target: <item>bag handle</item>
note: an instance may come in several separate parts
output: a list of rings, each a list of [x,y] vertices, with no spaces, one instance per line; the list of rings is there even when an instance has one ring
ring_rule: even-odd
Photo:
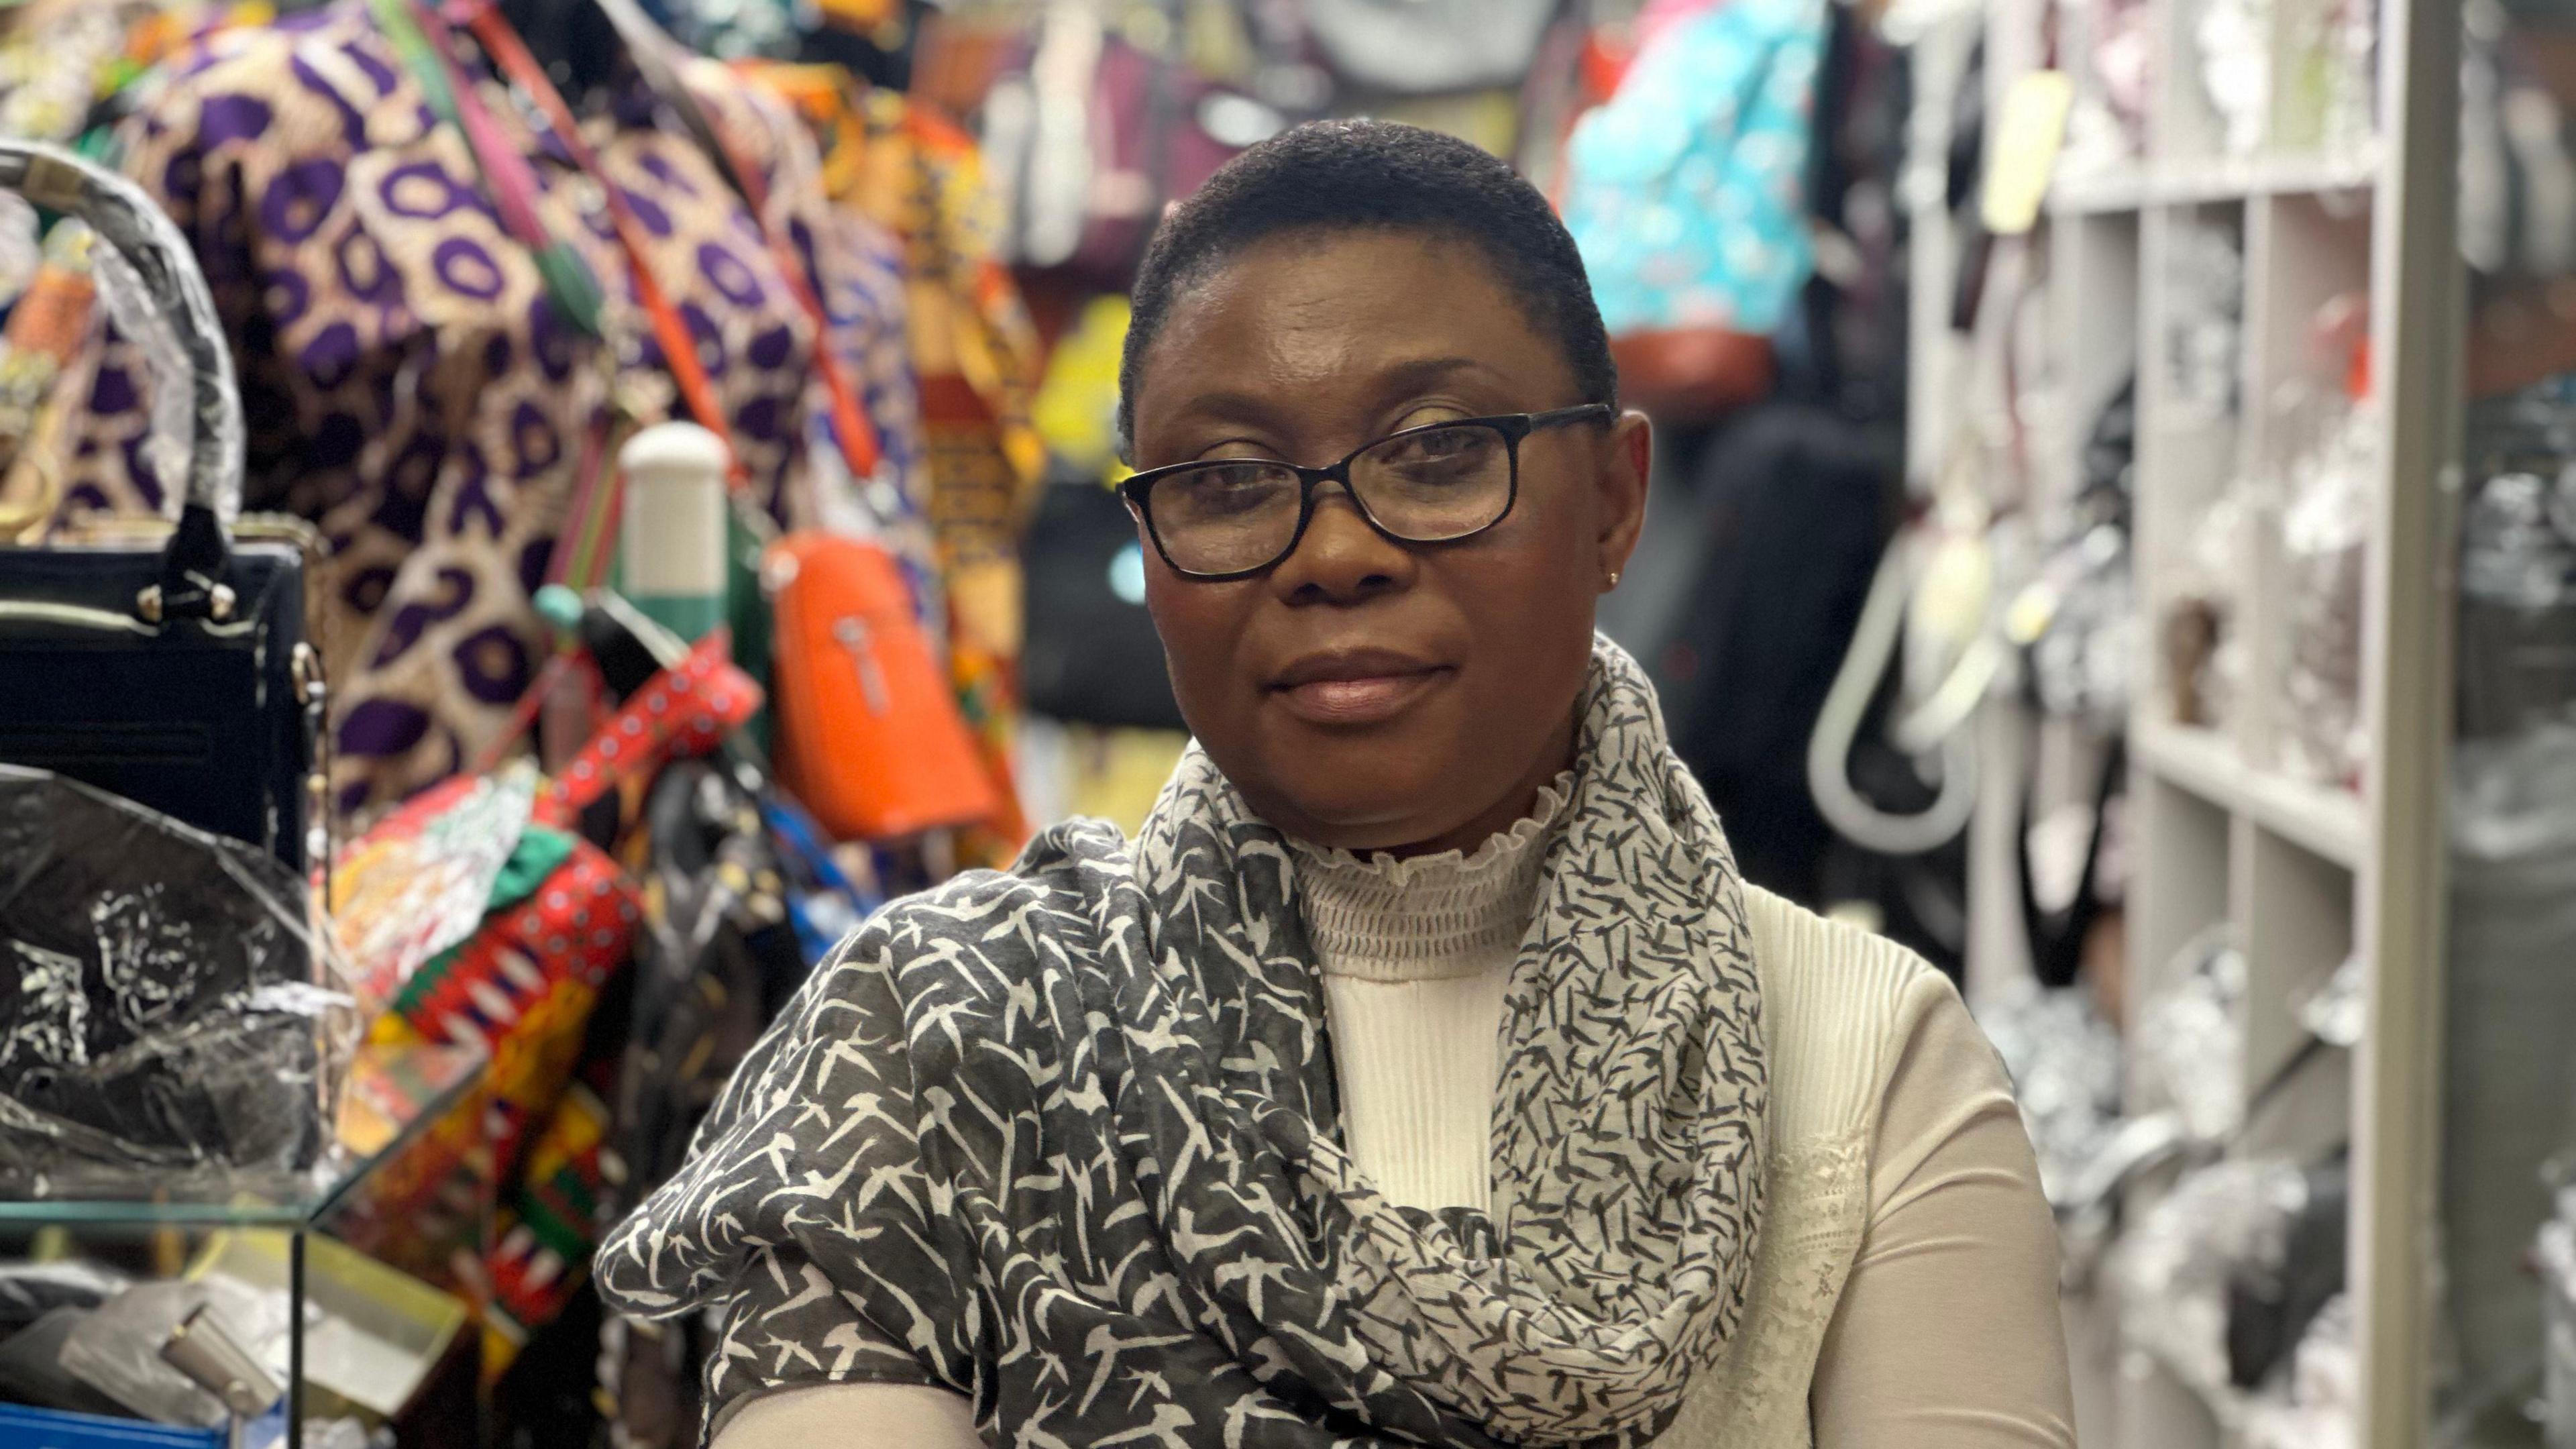
[[[148,624],[186,617],[224,622],[234,610],[233,592],[222,581],[231,555],[227,527],[239,513],[243,489],[245,422],[233,361],[205,278],[180,227],[136,183],[66,150],[27,140],[0,138],[0,189],[16,191],[35,204],[82,221],[117,251],[140,277],[156,309],[168,319],[192,368],[194,434],[181,518],[163,554],[160,581],[137,595],[134,612]]]

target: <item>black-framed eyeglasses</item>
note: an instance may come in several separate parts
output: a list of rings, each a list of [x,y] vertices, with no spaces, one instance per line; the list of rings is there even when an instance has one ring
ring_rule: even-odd
[[[1139,472],[1120,483],[1118,490],[1142,520],[1158,552],[1175,572],[1200,582],[1231,580],[1262,573],[1292,555],[1314,516],[1318,490],[1327,483],[1341,483],[1364,522],[1391,542],[1418,545],[1458,542],[1491,529],[1508,516],[1517,499],[1519,443],[1534,431],[1566,425],[1614,421],[1617,410],[1604,402],[1547,411],[1446,421],[1403,430],[1365,445],[1329,467],[1309,468],[1279,460],[1226,458],[1187,462]]]

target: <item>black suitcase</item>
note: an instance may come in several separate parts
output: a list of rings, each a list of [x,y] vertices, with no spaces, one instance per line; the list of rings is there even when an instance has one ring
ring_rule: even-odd
[[[180,231],[138,187],[66,152],[24,141],[0,140],[0,187],[17,190],[42,207],[86,220],[137,272],[193,363],[195,429],[184,512],[165,543],[0,550],[0,762],[44,769],[96,786],[203,829],[260,846],[300,874],[308,862],[307,822],[323,818],[316,758],[324,700],[319,655],[307,639],[306,554],[291,541],[233,542],[228,525],[240,506],[244,425],[232,364],[208,290]]]

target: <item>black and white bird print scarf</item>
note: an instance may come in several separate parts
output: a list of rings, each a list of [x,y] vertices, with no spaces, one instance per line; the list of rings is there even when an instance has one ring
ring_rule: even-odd
[[[690,1163],[615,1232],[597,1260],[607,1302],[644,1319],[720,1307],[726,1323],[709,1369],[711,1407],[769,1387],[866,1380],[940,1384],[967,1394],[988,1443],[1033,1446],[1644,1445],[1661,1432],[1737,1326],[1759,1227],[1767,1086],[1759,990],[1736,867],[1705,795],[1668,748],[1651,688],[1632,659],[1600,641],[1586,694],[1573,798],[1547,849],[1541,904],[1511,971],[1492,1128],[1492,1215],[1397,1208],[1381,1198],[1342,1146],[1321,982],[1296,909],[1292,853],[1193,746],[1132,847],[1110,826],[1078,821],[1042,836],[1011,873],[971,875],[882,911],[821,968],[712,1109]]]

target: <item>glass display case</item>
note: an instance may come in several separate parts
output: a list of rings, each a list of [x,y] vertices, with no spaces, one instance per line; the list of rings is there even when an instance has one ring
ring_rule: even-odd
[[[14,1257],[36,1245],[58,1255],[73,1245],[179,1267],[176,1279],[219,1285],[235,1304],[263,1298],[280,1306],[254,1333],[244,1349],[280,1376],[285,1422],[276,1428],[286,1449],[304,1449],[310,1386],[320,1383],[332,1403],[390,1418],[469,1332],[468,1316],[456,1295],[456,1262],[481,1247],[490,1229],[490,1164],[483,1159],[484,1053],[471,1047],[367,1044],[352,1059],[339,1102],[332,1144],[315,1167],[290,1181],[217,1189],[184,1178],[178,1190],[139,1173],[127,1193],[0,1200],[0,1257]]]

